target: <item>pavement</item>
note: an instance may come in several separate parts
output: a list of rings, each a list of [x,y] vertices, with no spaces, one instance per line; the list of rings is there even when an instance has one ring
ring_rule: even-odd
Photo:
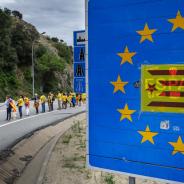
[[[81,107],[69,108],[60,110],[56,110],[57,108],[57,102],[55,102],[54,105],[54,111],[50,112],[36,114],[35,110],[33,107],[33,103],[31,104],[30,109],[30,116],[26,116],[24,115],[22,119],[19,119],[17,113],[17,119],[15,120],[10,121],[6,121],[6,106],[0,107],[0,151],[1,151],[5,150],[14,145],[21,140],[24,136],[29,135],[36,130],[46,127],[54,123],[57,123],[69,117],[74,116],[77,114],[85,111],[86,107],[85,105],[79,106]],[[25,114],[25,110],[23,107],[23,114]],[[46,111],[48,111],[48,107],[46,105]]]
[[[25,180],[26,182],[26,184],[42,184],[43,177],[47,166],[47,164],[50,158],[51,153],[57,141],[61,135],[57,135],[57,136],[50,140],[36,155],[32,161],[28,164],[26,168],[23,172],[22,174],[15,183],[16,184],[25,184]]]
[[[3,103],[0,103],[0,125],[6,124],[7,123],[6,118],[6,107],[7,106],[3,105]],[[34,103],[32,100],[30,103],[30,116],[36,115],[36,112],[34,106],[33,108]],[[25,106],[23,106],[23,118],[28,117],[24,114],[26,114],[25,111]],[[55,101],[54,104],[54,109],[57,109],[58,105],[57,106],[57,101]],[[17,118],[15,119],[19,119],[19,114],[17,110],[16,115]],[[46,111],[48,111],[48,106],[46,103]],[[39,108],[39,112],[41,112],[41,105]]]

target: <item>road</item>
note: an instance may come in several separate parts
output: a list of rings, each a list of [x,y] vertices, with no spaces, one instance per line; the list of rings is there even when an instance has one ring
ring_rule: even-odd
[[[0,125],[7,123],[6,118],[6,107],[5,105],[3,106],[2,107],[3,103],[0,103]],[[30,103],[30,114],[31,116],[36,114],[35,107],[34,109],[33,105],[34,104],[32,100]],[[23,118],[26,117],[25,114],[25,108],[23,105]],[[57,106],[57,101],[55,101],[54,105],[54,109],[57,109],[58,105]],[[17,119],[19,119],[19,114],[17,109],[16,117],[17,115]],[[46,111],[48,111],[48,106],[46,103]],[[39,108],[39,112],[41,112],[41,105]]]
[[[31,111],[30,116],[26,116],[24,115],[22,119],[19,119],[19,115],[17,113],[17,119],[15,120],[10,121],[6,121],[6,107],[1,107],[0,110],[0,151],[7,149],[8,147],[12,145],[24,136],[42,127],[47,126],[53,123],[61,121],[66,118],[79,113],[85,111],[86,107],[87,106],[83,105],[79,107],[72,108],[68,107],[67,109],[57,110],[57,102],[55,102],[54,107],[55,110],[51,112],[48,112],[48,106],[47,108],[47,112],[45,113],[39,113],[37,116],[36,114],[32,104],[30,109]],[[25,114],[25,109],[23,109],[23,113]]]

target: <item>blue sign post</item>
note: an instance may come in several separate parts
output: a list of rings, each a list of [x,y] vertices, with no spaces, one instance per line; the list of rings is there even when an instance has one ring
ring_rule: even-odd
[[[79,94],[84,93],[86,92],[85,85],[85,60],[86,62],[85,55],[85,31],[75,31],[74,34],[74,67],[74,92]]]
[[[88,22],[87,26],[88,30],[88,68],[89,92],[88,137],[88,161],[90,167],[125,173],[132,176],[142,176],[174,183],[184,183],[184,73],[184,0],[130,0],[117,0],[113,1],[101,0],[90,0],[88,3]]]

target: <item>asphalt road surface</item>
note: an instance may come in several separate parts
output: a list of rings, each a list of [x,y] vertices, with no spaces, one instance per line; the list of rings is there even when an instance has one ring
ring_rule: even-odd
[[[0,125],[5,124],[3,123],[7,123],[6,118],[6,107],[5,105],[3,106],[2,107],[3,103],[0,103]],[[32,100],[30,103],[30,116],[35,115],[36,113],[35,108],[33,106],[34,104]],[[23,118],[28,117],[24,114],[26,114],[24,105],[23,108]],[[54,109],[56,110],[58,106],[57,103],[57,99],[54,103]],[[16,116],[17,118],[15,119],[19,119],[19,113],[17,108]],[[46,111],[48,111],[48,104],[46,104]],[[40,104],[39,111],[40,113],[41,111],[41,106]]]
[[[0,151],[7,149],[7,148],[13,144],[18,140],[29,133],[42,127],[47,126],[53,123],[61,121],[66,118],[84,111],[85,111],[87,106],[83,105],[79,107],[72,108],[68,107],[67,109],[57,110],[57,102],[55,102],[54,105],[54,111],[50,112],[48,112],[48,106],[46,106],[46,113],[39,113],[37,116],[34,107],[33,109],[33,105],[31,102],[30,111],[30,116],[25,116],[25,110],[23,107],[23,114],[24,114],[22,119],[19,118],[19,114],[17,112],[17,118],[16,120],[6,121],[6,106],[0,107]],[[41,108],[40,106],[40,110],[41,112]]]

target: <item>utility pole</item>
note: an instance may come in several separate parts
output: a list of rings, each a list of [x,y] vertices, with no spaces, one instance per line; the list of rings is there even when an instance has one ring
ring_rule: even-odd
[[[35,77],[34,74],[35,76],[34,72],[35,74],[34,69],[34,47],[35,39],[32,43],[32,94],[34,98],[35,90]]]

